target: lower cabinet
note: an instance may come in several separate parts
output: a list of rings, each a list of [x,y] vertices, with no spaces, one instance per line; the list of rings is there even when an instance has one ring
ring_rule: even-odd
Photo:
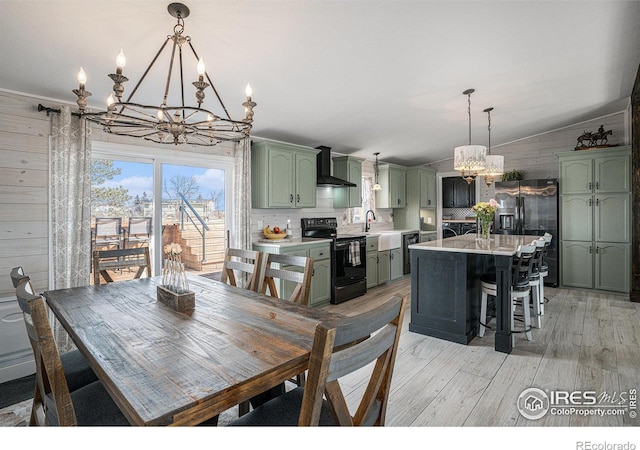
[[[390,250],[386,250],[378,252],[378,284],[382,284],[388,282],[390,279],[390,271],[391,267],[390,260]]]
[[[366,268],[367,286],[367,290],[378,285],[378,251],[366,252]]]
[[[630,273],[624,268],[629,267],[631,248],[629,244],[583,241],[563,241],[562,246],[562,284],[565,286],[592,289],[626,292],[630,291]]]
[[[395,280],[403,276],[403,251],[402,247],[397,249],[392,249],[389,251],[390,255],[390,280]]]
[[[437,232],[432,232],[434,233],[420,233],[420,242],[426,242],[434,240],[438,239],[437,238]]]

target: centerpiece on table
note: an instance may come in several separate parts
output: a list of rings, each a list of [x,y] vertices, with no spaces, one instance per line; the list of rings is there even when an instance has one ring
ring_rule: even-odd
[[[497,211],[498,205],[495,199],[490,199],[489,202],[479,202],[473,206],[473,210],[476,214],[478,225],[478,233],[479,239],[489,240],[489,236],[492,224],[493,224],[495,213]]]
[[[178,311],[183,311],[195,308],[195,293],[190,291],[184,265],[181,260],[182,247],[176,243],[171,243],[164,247],[165,258],[161,285],[157,286],[157,300]]]

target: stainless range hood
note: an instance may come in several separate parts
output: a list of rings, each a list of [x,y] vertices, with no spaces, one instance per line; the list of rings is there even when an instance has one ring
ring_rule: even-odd
[[[317,186],[338,187],[356,187],[357,185],[348,181],[335,177],[331,175],[331,147],[319,146],[315,148],[321,150],[317,155]]]

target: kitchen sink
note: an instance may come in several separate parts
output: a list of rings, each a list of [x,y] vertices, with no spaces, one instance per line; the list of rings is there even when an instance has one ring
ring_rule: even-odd
[[[389,231],[383,231],[379,232],[378,245],[378,250],[381,251],[399,248],[401,247],[401,233],[397,232]]]

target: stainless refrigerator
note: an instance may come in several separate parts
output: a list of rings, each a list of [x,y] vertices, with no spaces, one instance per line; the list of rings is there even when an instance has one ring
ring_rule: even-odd
[[[495,199],[498,203],[498,208],[496,212],[494,226],[494,233],[528,235],[537,235],[541,236],[548,232],[552,235],[552,241],[545,259],[549,267],[549,274],[545,279],[545,284],[557,287],[558,281],[558,183],[557,179],[540,179],[538,180],[526,180],[499,182],[495,182]]]

